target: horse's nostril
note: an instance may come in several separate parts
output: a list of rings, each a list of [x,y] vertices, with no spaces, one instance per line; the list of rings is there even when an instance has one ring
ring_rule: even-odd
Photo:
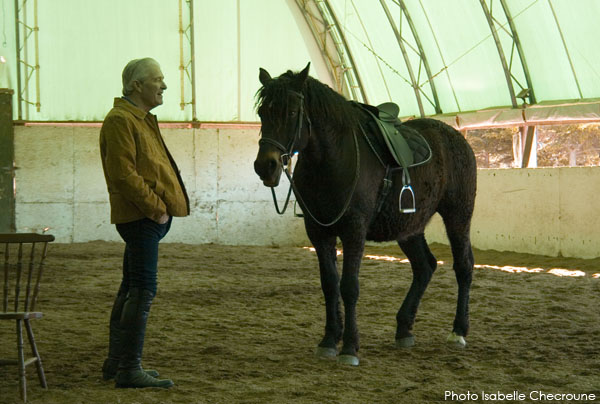
[[[254,169],[257,175],[262,178],[266,176],[268,171],[267,166],[264,161],[255,160],[254,165]]]
[[[279,164],[280,153],[270,150],[265,151],[261,149],[255,159],[254,164],[254,170],[261,180],[271,183],[278,177],[281,172],[280,163]]]
[[[273,159],[257,159],[254,163],[254,170],[261,178],[266,177],[272,175],[276,171],[277,167],[277,161]]]

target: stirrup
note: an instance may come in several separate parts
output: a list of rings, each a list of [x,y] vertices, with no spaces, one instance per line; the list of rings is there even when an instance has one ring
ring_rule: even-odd
[[[405,213],[406,214],[411,213],[415,213],[416,211],[415,197],[414,192],[411,186],[409,185],[404,185],[402,189],[401,190],[399,198],[399,209],[401,213]],[[402,209],[402,196],[405,191],[407,191],[411,194],[412,198],[412,207]]]

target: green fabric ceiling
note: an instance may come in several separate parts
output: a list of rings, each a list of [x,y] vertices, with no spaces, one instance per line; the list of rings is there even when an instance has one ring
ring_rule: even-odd
[[[375,1],[347,0],[305,1],[297,0],[317,38],[329,32],[331,43],[336,43],[338,73],[343,78],[340,88],[348,95],[375,104],[390,100],[399,103],[402,115],[413,116],[447,114],[449,120],[468,127],[542,121],[599,120],[600,112],[596,98],[600,97],[600,69],[594,63],[600,56],[600,44],[595,40],[600,12],[600,2],[595,0],[379,0]],[[524,103],[537,105],[524,113],[522,108]],[[322,42],[321,48],[326,53],[332,53]],[[335,65],[330,64],[330,70],[336,75]],[[484,112],[470,112],[482,109],[492,109]]]
[[[170,89],[159,114],[162,121],[256,121],[253,96],[258,88],[258,67],[265,67],[275,76],[289,69],[298,70],[312,60],[311,74],[352,98],[374,104],[389,101],[399,103],[402,116],[434,115],[462,128],[530,123],[600,120],[600,69],[596,64],[600,57],[599,27],[600,0],[219,0],[192,0],[193,18],[187,0],[110,0],[96,1],[66,0],[37,0],[37,31],[21,31],[21,59],[26,56],[31,66],[38,57],[39,71],[21,68],[23,97],[41,107],[22,103],[23,119],[47,121],[78,120],[101,120],[120,90],[120,71],[129,59],[150,55],[160,61]],[[27,25],[34,26],[34,0],[2,0],[3,44],[0,51],[0,87],[17,88],[16,43],[14,21],[15,3],[19,4],[21,18],[25,10]],[[193,84],[188,70],[192,49],[195,55],[195,75]],[[195,115],[190,105],[192,88],[195,92]],[[186,32],[180,38],[180,17]],[[190,18],[193,23],[193,34],[189,29]],[[180,66],[188,68],[182,76]]]

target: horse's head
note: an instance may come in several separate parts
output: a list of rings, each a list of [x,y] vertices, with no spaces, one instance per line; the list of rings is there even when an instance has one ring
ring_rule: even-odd
[[[259,79],[262,85],[258,93],[257,111],[260,118],[262,135],[259,141],[259,150],[254,165],[255,172],[259,175],[265,186],[274,187],[279,184],[282,169],[286,168],[291,157],[306,147],[310,133],[310,121],[305,111],[304,95],[303,91],[308,75],[310,63],[301,72],[295,74],[289,71],[276,78],[272,78],[266,70],[260,68]]]

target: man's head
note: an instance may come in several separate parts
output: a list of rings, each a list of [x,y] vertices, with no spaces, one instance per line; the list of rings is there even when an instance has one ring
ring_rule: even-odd
[[[160,66],[153,58],[143,58],[141,59],[135,59],[129,62],[124,69],[122,74],[123,90],[123,95],[127,97],[143,110],[148,111],[163,103],[163,92],[167,87],[164,81],[164,77],[161,71]]]

